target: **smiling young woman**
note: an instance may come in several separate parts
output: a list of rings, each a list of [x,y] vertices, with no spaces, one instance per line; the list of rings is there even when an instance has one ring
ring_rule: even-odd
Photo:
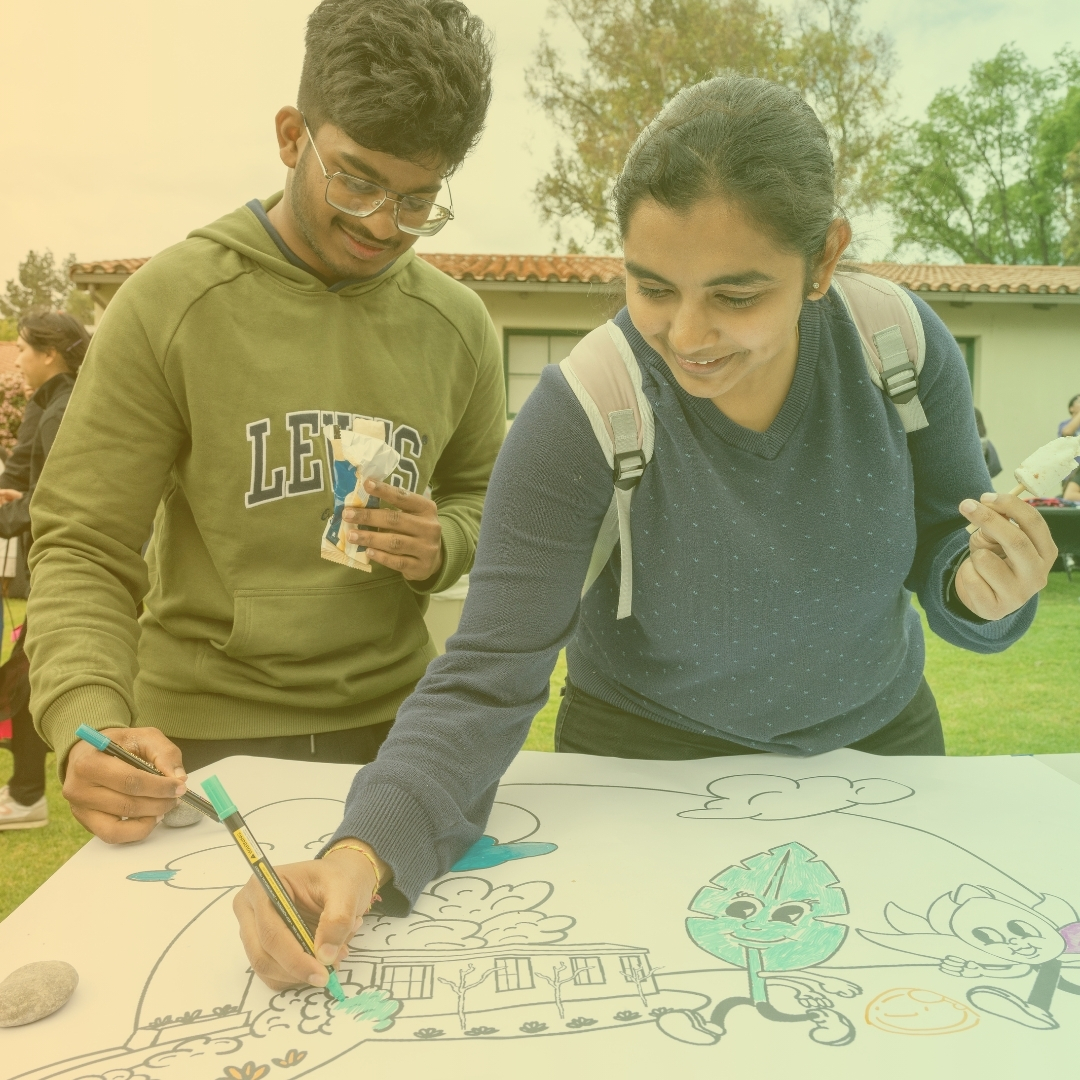
[[[618,620],[619,551],[583,598],[582,589],[597,536],[612,496],[612,476],[583,409],[557,366],[548,367],[512,427],[494,470],[462,625],[406,702],[378,758],[357,775],[338,837],[365,840],[394,874],[383,898],[410,901],[480,836],[500,776],[520,748],[546,695],[556,656],[566,646],[569,677],[555,733],[557,750],[641,759],[676,759],[769,751],[803,756],[847,746],[885,754],[942,754],[945,748],[935,701],[923,678],[923,629],[909,599],[916,592],[935,633],[976,653],[1002,650],[1026,631],[1055,552],[1040,515],[1015,498],[978,496],[990,491],[962,356],[943,324],[916,299],[928,346],[919,392],[930,426],[908,437],[894,406],[867,376],[857,330],[829,286],[851,233],[835,203],[833,164],[825,131],[811,109],[791,91],[761,80],[728,77],[706,82],[682,92],[638,139],[615,189],[615,208],[625,247],[628,306],[614,318],[636,358],[655,424],[654,452],[634,495],[632,616]],[[291,867],[299,888],[322,889],[326,909],[352,909],[354,897],[340,896],[333,868]],[[967,519],[982,528],[970,539]]]

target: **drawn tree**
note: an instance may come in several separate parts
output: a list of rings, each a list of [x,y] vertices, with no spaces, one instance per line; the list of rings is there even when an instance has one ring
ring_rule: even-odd
[[[623,971],[624,980],[633,984],[644,1008],[648,1006],[644,986],[661,968],[654,968],[650,969],[645,966],[646,962],[642,961],[638,964],[634,964],[628,969]]]
[[[560,1019],[565,1019],[564,1005],[562,999],[562,985],[575,981],[577,977],[577,973],[573,971],[567,971],[567,966],[565,962],[561,962],[553,971],[552,976],[548,976],[539,971],[535,972],[536,976],[548,983],[553,989],[555,1003]],[[565,977],[562,976],[565,971]]]
[[[467,993],[481,984],[495,972],[495,966],[490,968],[472,982],[468,982],[468,977],[474,970],[474,965],[470,964],[464,969],[460,969],[457,983],[438,976],[438,981],[449,987],[455,994],[457,998],[457,1011],[462,1033],[466,1032],[467,1024],[465,1001]]]

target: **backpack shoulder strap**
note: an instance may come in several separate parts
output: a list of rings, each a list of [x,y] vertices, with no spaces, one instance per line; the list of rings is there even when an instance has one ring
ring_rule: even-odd
[[[861,273],[839,272],[834,275],[833,283],[860,336],[867,370],[873,382],[892,400],[907,432],[913,432],[929,426],[918,392],[918,380],[925,362],[926,346],[922,322],[915,304],[903,288],[883,278]]]
[[[621,545],[621,572],[618,619],[630,616],[632,600],[632,560],[630,513],[632,493],[652,456],[654,437],[654,417],[642,389],[640,368],[625,337],[614,322],[610,321],[586,335],[560,365],[564,377],[585,411],[598,442],[612,471],[613,496],[596,541],[582,593],[583,597],[606,565],[616,545]]]

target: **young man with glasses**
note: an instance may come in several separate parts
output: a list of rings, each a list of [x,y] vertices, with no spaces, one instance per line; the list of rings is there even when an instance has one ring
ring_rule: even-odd
[[[437,233],[454,215],[447,180],[479,138],[490,96],[491,54],[484,25],[456,0],[324,0],[310,17],[297,108],[283,108],[275,118],[280,155],[288,170],[284,194],[249,203],[152,259],[116,295],[98,330],[33,505],[35,537],[29,643],[35,715],[65,774],[64,791],[78,820],[108,842],[145,837],[185,789],[186,771],[234,753],[359,763],[372,760],[398,709],[434,654],[422,620],[429,594],[449,587],[471,565],[487,481],[505,430],[501,355],[490,320],[476,295],[414,256],[416,238]],[[157,766],[163,778],[139,772],[75,740],[81,722],[95,727]],[[344,466],[364,484],[345,510],[337,500],[334,544],[327,542],[347,442],[384,462],[374,482],[360,459]]]

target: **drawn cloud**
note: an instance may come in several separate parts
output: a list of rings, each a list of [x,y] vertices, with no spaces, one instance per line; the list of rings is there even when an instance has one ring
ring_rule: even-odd
[[[150,1053],[142,1063],[133,1067],[107,1070],[102,1073],[82,1076],[80,1080],[175,1080],[200,1080],[221,1071],[220,1057],[238,1053],[243,1047],[243,1043],[236,1038],[210,1036],[186,1039],[167,1050]]]
[[[562,942],[575,921],[572,917],[548,915],[539,908],[552,895],[551,883],[538,881],[494,887],[486,879],[470,876],[445,878],[420,895],[410,915],[404,918],[367,917],[352,943],[354,950],[421,949],[444,950],[483,948],[509,944]]]
[[[855,805],[878,805],[900,801],[914,794],[913,789],[891,780],[876,778],[853,780],[838,776],[815,776],[797,780],[786,777],[762,774],[738,774],[717,779],[707,786],[712,797],[702,808],[682,812],[678,816],[686,818],[750,819],[774,821],[806,818],[841,811]]]

